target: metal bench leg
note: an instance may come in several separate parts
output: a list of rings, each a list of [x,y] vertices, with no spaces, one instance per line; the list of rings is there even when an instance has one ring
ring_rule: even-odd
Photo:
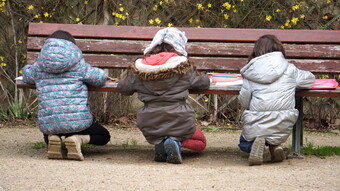
[[[298,109],[299,113],[299,115],[296,123],[293,128],[292,137],[292,149],[293,155],[295,155],[299,156],[301,147],[303,144],[303,106],[303,97],[296,97],[296,109]]]

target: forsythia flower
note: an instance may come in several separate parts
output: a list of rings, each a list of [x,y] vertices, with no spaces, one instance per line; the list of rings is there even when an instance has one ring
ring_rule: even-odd
[[[121,7],[118,9],[122,12],[125,10],[123,9],[125,8]]]
[[[209,8],[213,7],[212,6],[212,4],[210,3],[206,6]]]
[[[201,28],[201,26],[197,26],[197,28]]]
[[[85,0],[84,3],[86,5],[89,3],[87,2],[89,1]]]
[[[76,23],[82,25],[84,23],[81,22]]]
[[[328,3],[326,4],[329,4],[333,1],[330,0],[325,1]]]
[[[291,21],[295,26],[299,20],[297,17],[293,17],[291,20]]]
[[[4,61],[4,57],[2,56],[0,56],[0,60],[3,61]]]
[[[1,66],[2,67],[4,67],[8,65],[5,63],[1,63],[0,67]]]
[[[300,16],[301,19],[305,18],[305,15],[303,14],[301,15]]]
[[[40,14],[38,14],[33,17],[35,18],[40,18]]]
[[[29,5],[28,8],[28,10],[33,10],[34,8],[34,6],[33,5]]]
[[[22,70],[19,70],[19,73],[22,74]]]
[[[153,11],[157,11],[158,7],[158,5],[156,5],[153,7]]]
[[[191,17],[189,20],[189,23],[192,23],[193,21],[193,19]]]
[[[159,5],[162,5],[163,3],[163,1],[161,1],[160,0]]]
[[[229,15],[227,13],[223,15],[225,20],[228,20],[229,19]]]
[[[198,4],[197,7],[198,10],[203,10],[204,8],[202,4]]]
[[[268,21],[270,21],[272,18],[272,16],[268,15],[270,16],[266,16],[265,20]]]
[[[44,15],[46,17],[50,16],[49,15],[49,13],[45,12]]]
[[[198,23],[201,21],[198,19],[196,19],[195,22]]]
[[[149,22],[149,24],[154,24],[154,20],[152,19],[150,19]]]
[[[171,27],[174,25],[172,23],[167,23],[169,24],[166,26]]]
[[[21,44],[23,42],[20,40],[18,40],[18,43]]]
[[[299,5],[294,5],[296,6],[292,6],[292,10],[294,11],[298,9],[299,9]]]
[[[323,19],[328,19],[328,16],[326,15],[321,18]]]
[[[156,18],[155,21],[158,25],[159,24],[161,23],[161,20],[158,18]]]
[[[225,3],[221,5],[224,7],[228,10],[231,8],[231,4],[230,4],[227,2],[225,2]]]
[[[78,22],[80,21],[80,18],[76,18],[75,21]]]
[[[281,29],[282,29],[286,28],[282,25],[278,27]]]
[[[276,11],[277,13],[282,11],[280,9],[276,9],[275,13]]]

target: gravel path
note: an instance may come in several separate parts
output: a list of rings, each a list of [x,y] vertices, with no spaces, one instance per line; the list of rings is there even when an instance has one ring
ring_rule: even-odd
[[[237,148],[239,132],[223,131],[206,133],[208,145],[204,153],[195,153],[187,150],[183,151],[183,164],[179,165],[153,162],[153,147],[146,142],[140,132],[136,128],[122,129],[109,128],[112,137],[110,143],[104,147],[86,146],[83,150],[85,161],[59,160],[48,160],[46,156],[46,148],[37,149],[33,148],[34,143],[42,142],[42,136],[37,128],[10,127],[0,128],[0,191],[41,190],[84,190],[88,191],[107,190],[210,190],[274,190],[307,191],[316,190],[335,191],[340,190],[340,156],[321,157],[311,156],[305,156],[301,159],[288,159],[281,163],[266,163],[260,166],[248,166],[247,159],[247,154],[240,152]],[[305,141],[311,142],[315,145],[340,145],[339,135],[329,134],[305,133]],[[292,140],[288,140],[286,146],[288,147]],[[268,158],[268,150],[265,154]]]

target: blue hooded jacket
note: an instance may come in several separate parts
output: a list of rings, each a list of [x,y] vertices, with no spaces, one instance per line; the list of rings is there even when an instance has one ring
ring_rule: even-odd
[[[23,82],[30,84],[35,84],[39,102],[38,109],[38,118],[40,131],[47,135],[79,132],[86,129],[93,123],[93,117],[90,111],[88,103],[88,89],[87,84],[99,87],[104,85],[107,77],[104,70],[90,66],[84,59],[81,51],[74,43],[62,39],[48,38],[42,48],[38,58],[33,65],[26,65],[23,69]]]

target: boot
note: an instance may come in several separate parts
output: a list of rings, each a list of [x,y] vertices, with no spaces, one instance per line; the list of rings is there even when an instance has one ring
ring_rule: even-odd
[[[257,137],[254,142],[252,146],[252,147],[249,158],[249,164],[250,166],[255,165],[261,165],[263,162],[263,156],[265,145],[265,139],[263,138]]]
[[[77,160],[83,161],[84,159],[83,155],[81,151],[81,145],[86,144],[90,142],[90,135],[75,135],[68,137],[65,139],[65,143],[67,151],[67,155],[68,159]]]
[[[271,158],[272,162],[282,162],[285,158],[285,156],[283,148],[279,145],[269,145],[270,155],[271,153]]]
[[[167,156],[164,146],[164,140],[160,143],[155,145],[155,150],[154,161],[159,162],[166,162],[167,158]]]
[[[181,143],[178,141],[174,141],[173,139],[169,138],[167,138],[164,143],[164,147],[166,152],[167,158],[166,157],[166,162],[176,164],[180,164],[182,163],[181,150],[180,152],[181,147]]]
[[[47,153],[48,159],[63,159],[61,148],[61,138],[59,136],[55,135],[50,135],[48,139],[48,149]]]

